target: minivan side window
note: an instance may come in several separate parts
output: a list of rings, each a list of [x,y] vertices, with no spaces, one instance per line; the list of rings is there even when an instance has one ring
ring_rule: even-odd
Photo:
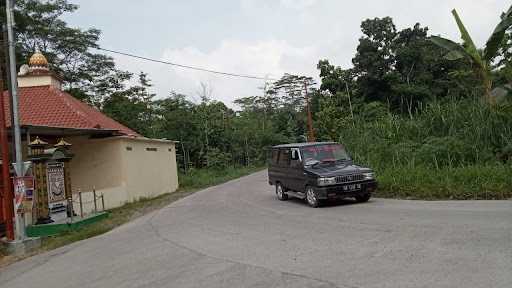
[[[294,161],[301,161],[301,159],[300,150],[296,148],[293,148],[291,151],[291,160]]]
[[[284,166],[288,167],[290,164],[290,150],[288,149],[281,149],[279,153],[279,158],[278,163],[280,166]]]
[[[271,159],[272,163],[272,164],[276,165],[278,164],[279,150],[275,149],[272,150],[272,156],[271,154],[272,160]]]

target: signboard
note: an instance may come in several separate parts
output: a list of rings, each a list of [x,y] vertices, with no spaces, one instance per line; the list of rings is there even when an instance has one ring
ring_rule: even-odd
[[[47,163],[47,179],[48,191],[49,203],[62,202],[66,200],[65,195],[65,186],[64,167],[64,163]]]
[[[15,199],[16,210],[18,210],[22,208],[22,203],[25,201],[32,201],[33,197],[34,187],[34,178],[31,176],[26,176],[22,177],[15,177],[13,182]]]

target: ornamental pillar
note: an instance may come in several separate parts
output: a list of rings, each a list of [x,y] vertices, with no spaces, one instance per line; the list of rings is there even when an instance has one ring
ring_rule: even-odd
[[[42,224],[51,223],[52,221],[49,214],[47,183],[47,174],[46,163],[49,159],[49,155],[45,154],[45,148],[47,147],[48,143],[42,140],[37,136],[36,139],[29,144],[30,150],[31,152],[28,158],[33,163],[33,172],[35,181],[34,194],[34,204],[35,210],[33,216],[34,222],[37,224]]]

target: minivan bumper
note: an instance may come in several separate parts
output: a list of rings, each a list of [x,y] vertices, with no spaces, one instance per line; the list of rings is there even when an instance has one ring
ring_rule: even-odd
[[[324,187],[315,187],[315,191],[318,199],[324,200],[329,199],[339,199],[353,197],[361,195],[366,195],[366,194],[375,192],[378,186],[377,181],[367,181],[365,182],[349,183],[352,184],[361,184],[361,189],[353,191],[344,191],[343,187],[350,184],[341,185],[337,185]]]

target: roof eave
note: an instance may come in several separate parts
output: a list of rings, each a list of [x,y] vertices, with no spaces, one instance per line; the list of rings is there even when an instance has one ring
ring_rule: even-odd
[[[105,129],[97,129],[79,128],[61,127],[38,125],[23,125],[20,127],[24,130],[34,134],[51,136],[55,135],[62,136],[68,136],[89,135],[119,135],[119,130]]]

